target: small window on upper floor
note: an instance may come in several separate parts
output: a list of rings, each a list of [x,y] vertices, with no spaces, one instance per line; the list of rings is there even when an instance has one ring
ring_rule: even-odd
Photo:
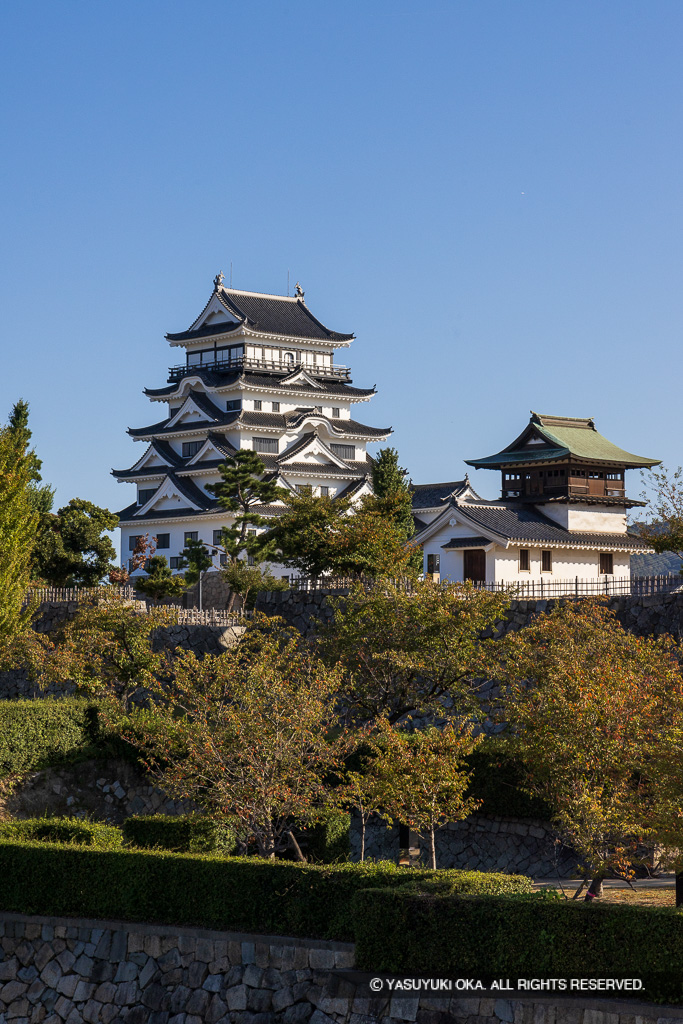
[[[600,553],[599,558],[599,571],[600,575],[613,575],[613,553]]]
[[[552,551],[547,550],[541,552],[541,572],[552,573]]]
[[[272,412],[277,413],[281,412],[280,411],[280,402],[278,401],[273,401],[272,404]]]
[[[335,418],[340,418],[340,408],[336,407],[332,407],[332,417]]]
[[[530,571],[530,553],[528,549],[520,549],[519,554],[519,572],[526,572]]]
[[[134,551],[139,541],[143,540],[143,535],[130,535],[129,538],[129,551]]]
[[[320,492],[321,496],[329,496],[329,487],[326,485],[321,485]]]
[[[204,439],[199,441],[182,442],[182,456],[185,458],[193,456],[202,448],[205,443]]]
[[[138,505],[141,506],[147,503],[153,496],[156,492],[157,488],[150,488],[140,489],[138,493]]]
[[[241,410],[242,404],[241,399],[236,399],[232,400],[228,400],[226,403],[226,411],[237,411]]]
[[[186,531],[184,534],[184,543],[186,544],[190,541],[198,541],[198,531]]]
[[[156,550],[162,550],[169,549],[170,545],[170,533],[159,533],[156,537]]]
[[[261,400],[257,400],[255,399],[253,403],[254,410],[259,412],[262,408],[262,402]]]
[[[278,454],[278,438],[271,438],[253,437],[252,440],[253,450],[257,452],[273,454]]]
[[[283,353],[282,361],[286,364],[293,365],[295,361],[295,357],[293,352],[288,351]]]
[[[314,408],[315,412],[321,415],[323,414],[323,407],[321,406],[315,406]]]
[[[212,541],[213,545],[222,545],[223,542],[222,537],[222,529],[213,529],[213,539]]]

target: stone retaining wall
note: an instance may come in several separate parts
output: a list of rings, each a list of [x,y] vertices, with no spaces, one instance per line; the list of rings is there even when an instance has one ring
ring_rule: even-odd
[[[547,822],[475,815],[463,821],[449,824],[435,833],[437,867],[528,875],[537,879],[565,878],[575,876],[578,863],[577,855],[559,841],[557,834]],[[366,827],[365,854],[367,859],[397,861],[399,853],[399,836],[397,827],[388,828],[380,819],[374,819]],[[424,866],[429,864],[429,844],[411,833],[411,848]],[[351,834],[351,860],[360,860],[361,839],[360,826],[355,818]]]
[[[0,1023],[5,1024],[203,1024],[396,1024],[415,1021],[419,1024],[575,1024],[676,1024],[683,1014],[682,1009],[622,1001],[573,999],[564,1001],[531,996],[523,1000],[415,995],[370,995],[365,981],[348,973],[354,964],[354,945],[284,937],[126,923],[18,915],[0,912]]]
[[[667,632],[678,640],[683,639],[683,593],[664,594],[643,596],[616,596],[609,599],[607,605],[615,614],[625,628],[638,635],[661,635]],[[305,635],[315,633],[321,623],[329,622],[334,614],[329,599],[343,597],[343,592],[289,590],[280,592],[264,592],[258,595],[255,610],[271,616],[279,615]],[[566,599],[549,600],[512,600],[506,619],[499,622],[489,635],[501,636],[510,631],[524,627],[537,615],[548,611]]]

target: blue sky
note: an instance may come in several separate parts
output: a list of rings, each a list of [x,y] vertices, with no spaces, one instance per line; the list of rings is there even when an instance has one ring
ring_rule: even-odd
[[[4,5],[0,61],[3,273],[0,277],[0,418],[20,396],[30,401],[35,444],[60,505],[77,495],[118,510],[132,499],[133,487],[115,484],[108,470],[131,465],[143,449],[126,436],[126,428],[155,421],[157,409],[140,392],[161,385],[177,354],[164,340],[164,332],[185,330],[203,307],[219,268],[245,289],[286,293],[287,275],[303,284],[310,309],[332,329],[357,333],[347,360],[358,386],[378,385],[379,395],[360,410],[366,422],[395,428],[393,442],[416,482],[460,478],[464,459],[487,455],[511,441],[534,411],[595,417],[598,428],[617,444],[675,466],[683,461],[680,407],[683,318],[683,63],[680,58],[682,3],[487,1],[343,3],[83,1]],[[489,497],[498,493],[495,473],[473,472],[475,486]],[[641,482],[633,473],[629,491],[637,496]]]

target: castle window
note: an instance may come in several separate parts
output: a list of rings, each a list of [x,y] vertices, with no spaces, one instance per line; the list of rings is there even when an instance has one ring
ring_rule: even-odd
[[[262,408],[262,401],[260,400],[254,400],[253,405],[255,411],[260,411]]]
[[[198,541],[198,531],[186,531],[184,534],[184,543],[186,544],[190,541]]]
[[[323,407],[321,406],[315,406],[315,412],[321,415],[322,415],[323,411]]]
[[[273,402],[272,403],[272,412],[277,413],[281,412],[280,411],[280,403],[279,401],[275,401]]]
[[[138,490],[138,505],[141,506],[147,503],[153,496],[156,492],[157,488],[146,488]]]
[[[599,558],[599,573],[602,575],[613,575],[613,553],[600,553]]]
[[[438,574],[440,571],[440,554],[427,554],[427,575],[433,575]]]
[[[330,444],[331,451],[340,458],[346,460],[355,461],[355,446],[351,445],[337,444]]]
[[[326,485],[322,485],[320,489],[320,492],[321,496],[329,496],[329,487]]]
[[[274,454],[278,454],[278,438],[273,438],[253,437],[252,440],[253,450],[257,452]]]
[[[156,535],[156,546],[157,550],[169,549],[170,545],[170,533],[161,533]]]
[[[213,545],[222,545],[223,541],[222,540],[222,529],[213,529],[213,539],[212,541]]]
[[[143,535],[134,535],[129,537],[129,551],[134,551],[139,541],[143,540]]]
[[[332,417],[335,418],[340,418],[340,409],[336,407],[332,407]]]
[[[196,454],[203,446],[205,442],[204,440],[197,440],[199,441],[183,442],[182,445],[182,457],[190,457]]]
[[[541,552],[541,571],[543,572],[552,573],[552,551],[547,550]]]
[[[528,549],[520,549],[519,554],[519,572],[526,572],[530,571],[530,553]]]
[[[182,557],[178,556],[172,556],[170,559],[170,569],[177,569],[181,568]]]
[[[290,352],[285,352],[283,355],[283,362],[290,365],[293,365],[295,361],[294,353]]]
[[[242,404],[241,399],[237,399],[233,400],[226,401],[226,410],[230,412],[231,411],[237,411],[241,410]]]

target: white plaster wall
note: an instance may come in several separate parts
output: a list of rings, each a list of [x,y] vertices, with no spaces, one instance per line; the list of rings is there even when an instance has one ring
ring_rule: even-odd
[[[515,583],[545,580],[550,581],[560,581],[578,579],[597,579],[599,575],[599,551],[581,551],[548,547],[543,550],[552,550],[552,573],[541,573],[541,548],[527,548],[530,553],[530,572],[519,572],[519,545],[508,549],[496,548],[495,553],[495,566],[492,567],[496,581]],[[626,552],[613,552],[613,577],[630,577],[630,555]]]
[[[625,534],[627,529],[626,518],[626,512],[624,508],[549,503],[539,507],[543,514],[567,529],[574,532]]]

